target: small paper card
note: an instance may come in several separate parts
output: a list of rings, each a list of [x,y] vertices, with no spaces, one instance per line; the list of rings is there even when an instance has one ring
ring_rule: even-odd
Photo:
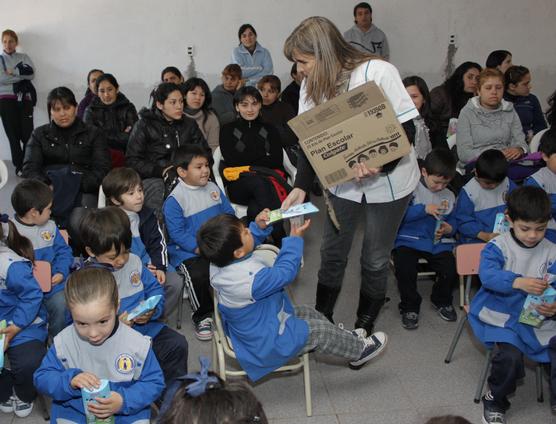
[[[87,424],[114,424],[114,416],[109,417],[104,419],[98,418],[89,412],[87,407],[89,403],[94,402],[96,403],[96,398],[106,398],[110,397],[111,393],[109,381],[105,379],[100,380],[101,383],[99,388],[93,390],[89,390],[85,388],[81,389],[84,411],[86,415]]]
[[[268,223],[270,224],[281,220],[314,213],[318,212],[319,210],[315,205],[310,202],[305,203],[293,206],[288,209],[284,211],[280,209],[270,211],[269,215],[269,219]]]
[[[155,308],[161,299],[163,295],[154,295],[140,302],[128,315],[127,319],[130,320],[134,319],[143,314]]]
[[[510,226],[508,221],[504,213],[497,213],[495,219],[495,223],[493,229],[493,233],[503,234],[509,232],[510,230]]]
[[[532,326],[539,327],[546,318],[538,312],[536,307],[544,302],[545,303],[554,303],[556,299],[556,290],[551,286],[549,286],[542,295],[538,296],[529,294],[526,299],[521,313],[519,318],[519,322]]]

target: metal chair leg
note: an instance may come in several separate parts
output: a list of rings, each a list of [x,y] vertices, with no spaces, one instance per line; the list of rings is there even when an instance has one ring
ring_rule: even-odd
[[[453,338],[446,357],[444,361],[444,362],[448,364],[451,360],[456,346],[461,336],[464,327],[467,320],[467,315],[465,315],[461,317],[461,318]]]
[[[484,385],[487,378],[487,374],[489,369],[492,353],[492,349],[487,349],[485,361],[476,390],[474,400],[475,404],[480,402]]]
[[[536,380],[537,398],[537,402],[541,403],[544,402],[543,390],[542,379],[543,371],[543,367],[541,363],[537,363],[536,368]]]
[[[184,296],[185,288],[185,284],[184,284],[181,289],[180,296],[178,303],[177,320],[176,325],[177,329],[181,329],[182,325],[183,308]]]

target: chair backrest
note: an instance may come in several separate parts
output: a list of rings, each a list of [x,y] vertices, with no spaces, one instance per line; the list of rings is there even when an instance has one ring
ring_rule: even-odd
[[[5,161],[0,160],[0,188],[1,188],[7,184],[8,180],[8,170],[6,164],[3,162]]]
[[[106,205],[106,198],[102,188],[102,185],[100,185],[99,188],[98,199],[98,203],[97,205],[99,209],[102,208],[104,208]]]
[[[531,140],[530,145],[529,143],[530,152],[537,152],[539,147],[541,137],[548,129],[549,128],[542,130],[535,134]]]
[[[464,244],[456,247],[456,264],[457,272],[460,276],[473,275],[478,274],[480,262],[481,253],[486,244],[487,243],[475,243],[471,244]]]
[[[52,279],[51,270],[51,266],[49,262],[40,260],[35,260],[33,268],[33,274],[43,292],[50,292],[52,288],[51,279]]]

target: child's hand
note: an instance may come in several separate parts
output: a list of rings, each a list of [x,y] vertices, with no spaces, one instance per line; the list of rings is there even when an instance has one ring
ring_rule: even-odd
[[[311,221],[312,220],[308,219],[302,225],[292,224],[294,223],[291,224],[290,235],[291,236],[303,237],[304,234],[310,225]]]
[[[477,238],[485,242],[488,242],[499,235],[499,233],[484,232],[482,231],[478,233]]]
[[[83,372],[78,374],[71,380],[70,384],[73,389],[81,389],[85,388],[89,390],[94,390],[100,387],[100,382],[99,378],[95,375],[91,373],[87,372]]]
[[[446,222],[442,221],[439,228],[436,232],[435,235],[435,240],[439,240],[441,239],[443,235],[447,235],[452,233],[453,229],[451,225]]]
[[[9,345],[11,341],[21,330],[22,329],[14,324],[12,324],[3,329],[0,329],[0,334],[5,334],[4,341],[3,352],[5,352],[9,346]]]
[[[265,208],[256,216],[255,221],[256,225],[262,230],[266,229],[268,225],[270,209],[266,208]]]
[[[166,278],[165,272],[161,270],[158,270],[153,264],[149,264],[148,263],[147,268],[153,275],[162,286],[165,282]]]
[[[427,204],[425,208],[425,212],[430,215],[437,219],[439,219],[443,214],[444,209],[441,205],[433,204]]]
[[[152,309],[133,319],[132,322],[136,324],[145,324],[148,322],[149,322],[155,311],[155,309]]]
[[[541,279],[524,277],[519,277],[514,280],[513,284],[513,288],[519,289],[529,294],[537,295],[541,295],[545,290],[548,286],[547,281]]]
[[[58,284],[62,282],[64,278],[62,273],[57,273],[53,275],[51,279],[51,283],[53,286]]]
[[[116,414],[120,411],[123,405],[123,400],[122,396],[118,393],[112,391],[110,398],[95,398],[96,403],[91,401],[88,405],[88,410],[98,418],[104,419]]]
[[[543,301],[543,303],[537,306],[536,308],[538,312],[542,315],[546,317],[553,317],[556,313],[556,302],[552,303],[544,303]]]
[[[127,311],[125,311],[120,315],[119,316],[119,320],[124,324],[131,327],[133,325],[133,321],[131,321],[127,319],[128,315],[129,315]]]

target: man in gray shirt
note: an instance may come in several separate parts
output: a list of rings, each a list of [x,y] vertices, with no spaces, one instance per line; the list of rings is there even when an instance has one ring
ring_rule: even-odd
[[[382,30],[372,24],[372,8],[367,2],[361,2],[354,7],[354,13],[355,25],[344,33],[344,38],[353,46],[362,51],[380,56],[385,60],[389,60],[389,48],[386,36]]]

